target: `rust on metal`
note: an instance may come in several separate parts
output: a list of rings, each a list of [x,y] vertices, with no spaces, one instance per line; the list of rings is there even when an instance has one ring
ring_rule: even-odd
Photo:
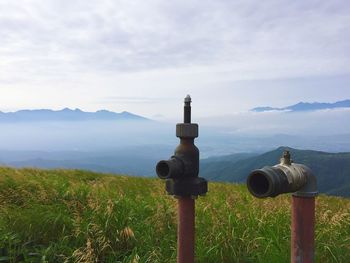
[[[178,200],[178,252],[177,263],[194,263],[195,251],[195,200],[189,197],[180,197]]]
[[[296,196],[312,197],[318,195],[317,186],[317,180],[310,168],[302,164],[293,163],[289,151],[285,151],[280,161],[280,163],[274,166],[266,166],[260,169],[255,170],[251,172],[247,179],[247,187],[251,194],[258,198],[273,197],[283,193],[292,193]]]
[[[172,157],[168,160],[159,161],[156,167],[156,172],[159,178],[166,180],[166,190],[168,194],[178,198],[178,240],[177,263],[194,263],[195,253],[195,198],[206,194],[208,190],[208,182],[203,178],[199,177],[199,157],[200,153],[194,142],[198,135],[198,124],[191,123],[191,98],[188,94],[184,101],[184,122],[176,124],[176,136],[180,139],[180,143],[176,148]]]
[[[292,212],[291,235],[291,263],[314,263],[314,250],[315,228],[315,197],[306,197],[292,196]]]
[[[172,157],[167,160],[161,160],[156,167],[156,172],[159,178],[166,180],[166,190],[168,194],[180,197],[187,197],[205,195],[208,190],[208,182],[203,178],[199,177],[199,160],[200,153],[193,140],[198,137],[198,124],[194,123],[191,123],[191,98],[188,94],[184,100],[184,118],[183,123],[178,123],[176,126],[176,136],[180,139],[180,143],[176,148]]]
[[[266,166],[261,169],[255,170],[247,177],[247,187],[251,194],[258,198],[273,197],[283,193],[288,193],[292,192],[292,211],[291,234],[291,263],[314,263],[315,227],[315,197],[318,193],[317,186],[317,180],[311,169],[304,165],[293,163],[289,151],[285,151],[278,165],[272,166]]]

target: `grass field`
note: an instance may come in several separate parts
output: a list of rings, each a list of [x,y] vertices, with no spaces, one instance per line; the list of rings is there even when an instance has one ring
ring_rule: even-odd
[[[160,180],[98,174],[84,171],[22,169],[18,170],[4,167],[0,169],[0,262],[165,262],[176,262],[176,199],[165,195],[164,184]],[[208,196],[199,198],[196,203],[196,229],[197,233],[196,248],[197,263],[226,262],[289,262],[290,244],[290,195],[271,199],[259,200],[252,197],[243,185],[210,183]],[[335,197],[319,196],[316,202],[317,215],[316,244],[316,262],[350,262],[350,200]]]

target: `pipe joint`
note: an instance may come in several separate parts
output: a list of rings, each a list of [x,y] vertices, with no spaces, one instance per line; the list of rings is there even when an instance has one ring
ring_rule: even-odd
[[[163,160],[159,162],[158,163],[156,167],[156,172],[159,178],[161,179],[180,178],[184,173],[184,165],[183,161],[179,158],[175,156],[173,156],[168,160]]]
[[[293,193],[294,196],[313,197],[318,194],[316,176],[312,173],[311,169],[304,165],[293,163],[290,158],[290,154],[287,150],[281,159],[280,164],[273,166],[268,166],[252,171],[247,180],[247,187],[251,194],[258,198],[273,197],[283,193]]]
[[[304,175],[306,179],[304,180],[306,181],[304,185],[295,192],[294,191],[293,196],[306,197],[314,197],[318,195],[317,181],[316,176],[315,176],[310,168],[304,165],[301,165],[300,163],[299,168],[300,170]]]
[[[194,145],[194,140],[198,135],[198,124],[191,123],[191,99],[189,95],[185,98],[184,113],[184,123],[180,123],[176,125],[176,136],[180,138],[180,143],[176,148],[173,156],[168,160],[159,161],[156,167],[156,172],[159,178],[166,179],[166,191],[171,195],[182,197],[195,197],[199,195],[204,195],[208,190],[207,181],[203,178],[199,178],[199,149]]]
[[[183,138],[191,138],[193,139],[198,137],[198,124],[188,123],[180,123],[176,125],[176,137]]]

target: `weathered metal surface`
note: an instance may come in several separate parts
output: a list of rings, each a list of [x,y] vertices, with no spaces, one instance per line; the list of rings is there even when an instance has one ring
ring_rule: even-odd
[[[204,178],[198,178],[199,170],[199,149],[194,145],[194,140],[198,135],[198,124],[191,124],[191,99],[189,95],[185,98],[184,113],[184,123],[176,124],[176,136],[180,138],[180,143],[176,148],[172,157],[168,160],[163,160],[158,163],[156,168],[157,175],[162,179],[166,179],[166,189],[169,195],[180,196],[184,197],[203,195],[208,191],[207,182]]]
[[[180,123],[176,125],[176,136],[180,138],[197,138],[198,136],[198,124],[186,123]]]
[[[199,171],[199,149],[194,145],[194,140],[198,135],[198,124],[191,124],[191,99],[188,94],[185,99],[184,112],[184,123],[177,124],[176,129],[176,136],[180,138],[180,143],[176,148],[173,156],[168,160],[163,160],[158,163],[156,167],[157,175],[162,179],[166,179],[166,190],[168,194],[173,195],[178,198],[178,254],[177,263],[194,263],[195,237],[195,202],[194,198],[200,195],[204,195],[208,190],[208,182],[203,178],[198,177]]]
[[[191,103],[192,101],[190,95],[187,95],[184,100],[184,123],[191,123]]]
[[[194,263],[195,253],[195,200],[189,197],[182,197],[178,199],[178,252],[177,263]]]
[[[289,152],[285,151],[278,165],[271,167],[268,166],[258,170],[253,171],[247,178],[247,185],[250,192],[255,196],[259,198],[268,197],[274,197],[282,193],[294,192],[292,196],[292,211],[291,234],[291,263],[314,263],[315,217],[315,196],[318,194],[316,178],[310,169],[304,165],[293,163]]]
[[[196,197],[200,195],[204,195],[208,190],[208,185],[207,181],[203,178],[197,177],[193,177],[195,178],[189,178],[178,180],[170,179],[166,180],[166,191],[169,193],[179,197],[187,197],[191,196],[192,197]]]
[[[274,197],[283,193],[293,193],[297,196],[314,196],[318,195],[316,178],[310,169],[304,165],[300,164],[296,164],[291,161],[289,152],[285,151],[280,161],[280,164],[273,166],[267,166],[261,169],[254,170],[247,178],[247,186],[252,195],[259,198]]]
[[[173,156],[171,159],[158,162],[156,169],[157,174],[160,179],[164,179],[175,178],[183,174],[184,174],[184,169],[185,169],[183,161],[179,158]]]
[[[291,263],[313,263],[314,261],[315,218],[315,197],[304,197],[292,196],[292,212],[291,235]]]

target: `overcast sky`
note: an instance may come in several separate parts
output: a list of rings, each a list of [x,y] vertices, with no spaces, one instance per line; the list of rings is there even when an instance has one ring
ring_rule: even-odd
[[[0,111],[11,111],[26,108],[48,108],[57,109],[68,107],[91,111],[106,109],[118,112],[125,110],[149,117],[156,116],[171,119],[181,114],[182,101],[186,94],[192,94],[194,111],[197,117],[212,116],[245,111],[257,106],[284,106],[303,101],[314,101],[331,102],[350,98],[350,4],[348,0],[338,1],[242,0],[208,1],[178,0],[170,1],[158,0],[136,1],[98,0],[94,1],[82,0],[0,0]]]

